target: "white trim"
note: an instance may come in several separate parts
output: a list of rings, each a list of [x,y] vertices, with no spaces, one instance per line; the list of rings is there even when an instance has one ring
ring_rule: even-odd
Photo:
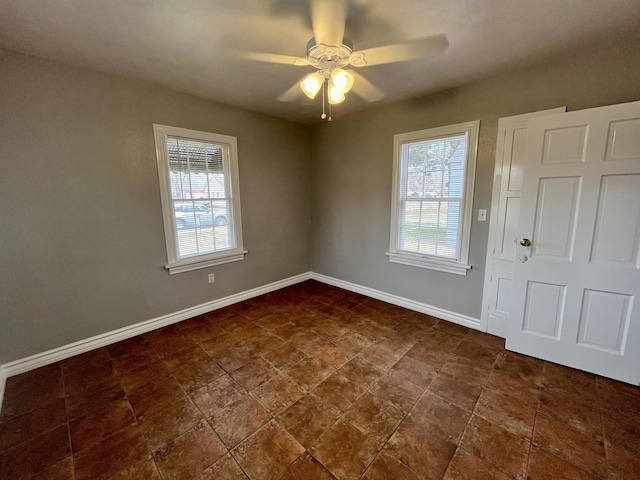
[[[243,242],[240,197],[237,138],[233,136],[224,135],[157,124],[153,124],[157,161],[158,174],[167,256],[167,268],[170,274],[174,274],[242,260],[247,252],[243,247]],[[168,136],[181,137],[189,140],[204,141],[226,146],[229,150],[229,174],[230,180],[229,187],[231,200],[230,225],[231,225],[234,248],[226,251],[199,255],[193,257],[180,259],[179,255],[177,231],[172,203],[168,155],[166,143]]]
[[[200,255],[193,260],[189,259],[165,266],[165,268],[169,270],[170,275],[223,264],[243,260],[245,254],[249,252],[245,250],[239,252],[236,250],[232,250],[221,254],[216,254],[211,257],[207,256],[206,259]]]
[[[480,320],[476,318],[457,313],[427,304],[391,294],[335,278],[312,272],[311,279],[357,293],[418,312],[423,313],[454,323],[468,327],[473,329],[480,330]]]
[[[4,366],[5,365],[0,365],[0,413],[1,413],[5,388],[6,384],[7,376]]]
[[[479,137],[480,120],[393,135],[393,171],[389,258],[391,262],[465,275],[467,268],[441,270],[441,268],[434,268],[434,264],[429,261],[416,261],[415,256],[412,262],[399,260],[408,254],[398,248],[398,229],[400,205],[401,161],[401,149],[403,144],[416,141],[427,140],[463,134],[467,135],[467,148],[465,162],[465,172],[463,197],[461,205],[462,212],[457,263],[462,267],[468,266],[468,262],[473,206],[473,199]],[[426,258],[416,253],[415,255]]]
[[[24,358],[0,366],[0,380],[2,375],[8,377],[23,373],[91,350],[109,345],[163,327],[264,294],[311,279],[311,273],[307,272],[259,287],[232,295],[173,313],[108,332],[83,340]]]
[[[467,271],[472,268],[470,265],[465,265],[452,261],[448,261],[404,252],[400,253],[396,253],[386,252],[390,262],[434,270],[465,276],[467,275]]]

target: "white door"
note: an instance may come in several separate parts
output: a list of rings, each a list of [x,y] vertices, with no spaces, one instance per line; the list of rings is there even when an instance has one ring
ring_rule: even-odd
[[[511,350],[634,384],[640,384],[640,237],[640,101],[532,119],[528,124],[527,152],[518,235],[522,243],[532,242],[530,246],[518,245],[514,270],[513,294],[506,346]]]
[[[565,112],[566,106],[554,109],[507,117],[499,119],[498,126],[492,200],[490,214],[490,223],[483,295],[483,308],[481,318],[481,330],[505,338],[506,336],[510,305],[513,275],[513,263],[515,259],[517,230],[519,215],[528,120],[535,117]]]

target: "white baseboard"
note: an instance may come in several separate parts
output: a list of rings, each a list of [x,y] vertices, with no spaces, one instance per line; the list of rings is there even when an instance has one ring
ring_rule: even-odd
[[[93,337],[14,361],[0,366],[0,405],[2,400],[6,378],[26,372],[97,348],[103,347],[160,328],[264,294],[311,279],[311,273],[307,272],[302,274],[291,277],[249,290],[235,294],[177,312],[98,335]]]
[[[320,274],[311,272],[311,278],[315,280],[376,299],[423,313],[461,325],[478,330],[481,330],[479,319],[436,307],[431,305],[401,297],[363,286]]]
[[[3,401],[5,388],[6,384],[7,376],[3,366],[0,366],[0,413],[2,409],[2,403]]]
[[[301,274],[193,307],[177,312],[105,333],[8,363],[0,366],[0,405],[1,407],[7,378],[16,375],[98,348],[102,347],[206,313],[311,279],[396,305],[443,319],[458,324],[475,329],[480,329],[480,320],[478,319],[373,289],[312,272]]]

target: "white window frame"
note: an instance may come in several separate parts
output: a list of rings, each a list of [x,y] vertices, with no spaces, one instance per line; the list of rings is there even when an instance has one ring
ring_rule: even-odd
[[[236,137],[156,124],[153,124],[154,132],[164,226],[168,262],[165,266],[171,274],[180,273],[242,260],[247,252],[243,246],[238,167],[237,141]],[[169,159],[166,145],[168,136],[179,137],[189,140],[209,142],[228,146],[230,157],[229,161],[231,193],[231,205],[232,211],[230,217],[235,240],[235,248],[217,252],[191,256],[191,257],[179,259],[177,230],[172,203],[169,168]]]
[[[394,146],[392,204],[390,238],[390,250],[386,253],[390,262],[435,270],[464,276],[471,267],[468,263],[474,185],[478,144],[479,120],[463,123],[394,135]],[[468,134],[463,198],[461,204],[462,211],[461,234],[458,255],[458,259],[452,259],[402,250],[398,249],[399,225],[403,201],[400,197],[402,190],[400,183],[402,177],[401,170],[401,151],[404,144],[452,136],[457,136],[463,134]]]

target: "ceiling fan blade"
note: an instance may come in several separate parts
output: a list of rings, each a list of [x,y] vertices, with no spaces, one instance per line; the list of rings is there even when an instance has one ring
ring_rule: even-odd
[[[299,82],[296,82],[287,90],[278,97],[278,101],[285,102],[293,102],[303,95],[303,93],[300,87]]]
[[[352,90],[355,94],[359,96],[365,100],[369,102],[375,102],[381,100],[385,95],[383,92],[370,82],[364,77],[358,73],[352,70],[348,70],[354,78],[354,82]]]
[[[348,0],[310,0],[311,12],[312,26],[316,44],[337,45],[342,44],[344,35],[348,9]]]
[[[367,49],[353,53],[350,59],[350,63],[354,66],[368,66],[399,62],[432,57],[442,54],[447,48],[449,44],[445,35],[437,35],[416,39],[401,43]]]
[[[308,59],[286,55],[255,52],[244,52],[238,56],[243,59],[257,61],[271,63],[293,65],[300,66],[309,65]]]

